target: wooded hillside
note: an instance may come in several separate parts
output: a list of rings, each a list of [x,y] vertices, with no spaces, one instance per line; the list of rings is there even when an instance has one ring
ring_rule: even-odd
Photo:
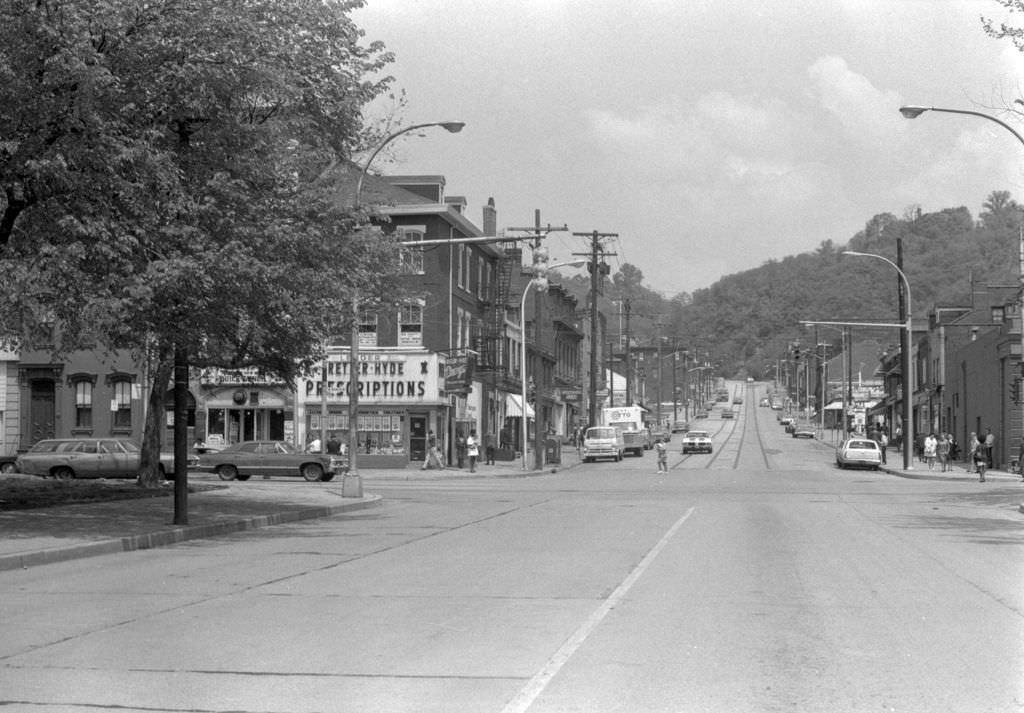
[[[849,321],[897,321],[897,271],[880,260],[840,254],[845,250],[873,253],[897,261],[897,239],[902,239],[904,270],[910,280],[913,315],[922,320],[933,307],[969,304],[972,282],[990,285],[1016,285],[1019,280],[1019,242],[1023,209],[1006,190],[990,193],[977,220],[965,206],[927,213],[911,208],[901,218],[888,213],[876,215],[844,245],[825,240],[816,250],[768,262],[757,268],[723,277],[708,288],[666,298],[643,284],[642,271],[626,263],[606,284],[598,304],[607,318],[610,335],[619,335],[621,301],[629,298],[631,309],[631,333],[634,344],[657,344],[658,330],[667,343],[708,354],[721,376],[763,376],[776,359],[784,357],[791,342],[814,343],[813,333],[800,325],[800,320]],[[898,342],[896,330],[857,328],[853,339],[876,339],[882,344]],[[586,309],[590,281],[585,275],[563,280]],[[820,341],[839,342],[839,332],[822,329]]]

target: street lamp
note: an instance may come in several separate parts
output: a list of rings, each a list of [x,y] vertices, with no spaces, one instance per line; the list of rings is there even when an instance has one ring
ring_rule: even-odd
[[[528,436],[527,421],[527,407],[526,328],[525,314],[526,298],[532,287],[536,286],[539,293],[546,291],[548,284],[548,276],[538,274],[529,281],[525,287],[521,298],[520,321],[521,360],[520,367],[521,393],[521,441],[523,470],[527,470],[527,440]],[[546,265],[546,271],[561,267],[580,267],[588,262],[584,259]],[[541,460],[537,459],[538,467]],[[539,324],[537,330],[539,336]]]
[[[884,261],[897,271],[903,283],[906,297],[906,314],[905,318],[906,348],[902,357],[903,421],[903,450],[904,470],[912,470],[912,450],[914,446],[914,425],[912,421],[912,414],[913,362],[911,353],[913,336],[912,329],[912,305],[910,284],[906,274],[892,260],[880,255],[847,250],[843,251],[842,255],[847,255],[873,258]]]
[[[1007,130],[1024,146],[1024,137],[1008,124],[997,118],[985,113],[967,110],[909,105],[901,107],[899,111],[905,118],[910,119],[916,118],[926,111],[932,111],[966,115],[979,117],[995,123]],[[1018,252],[1019,274],[1019,281],[1020,287],[1018,299],[1018,311],[1021,324],[1020,332],[1021,346],[1021,351],[1019,364],[1020,376],[1024,376],[1024,231],[1019,238]],[[1015,103],[1024,104],[1019,98]]]
[[[359,304],[357,298],[353,298],[353,319],[350,337],[349,360],[349,442],[348,446],[349,472],[345,479],[345,485],[352,478],[352,496],[362,497],[362,488],[357,466],[358,451],[359,357]],[[464,127],[465,123],[448,121],[423,123],[410,126],[390,134],[382,140],[362,165],[355,187],[354,207],[359,209],[363,185],[373,160],[386,146],[401,135],[423,128],[439,126],[451,133],[457,133]],[[326,418],[322,418],[322,435],[321,448],[326,448]],[[343,494],[348,494],[348,490],[343,483]],[[326,404],[326,387],[322,398]]]

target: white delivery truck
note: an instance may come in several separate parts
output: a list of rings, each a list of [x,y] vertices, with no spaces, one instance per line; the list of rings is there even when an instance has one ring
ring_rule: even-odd
[[[647,410],[638,406],[625,406],[623,407],[610,407],[602,409],[602,425],[618,428],[622,433],[624,444],[624,450],[631,452],[637,456],[642,456],[644,451],[653,448],[653,442],[650,430],[644,426],[644,420]]]

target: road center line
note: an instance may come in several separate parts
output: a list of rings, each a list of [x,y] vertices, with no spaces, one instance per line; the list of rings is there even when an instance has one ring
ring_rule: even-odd
[[[540,694],[607,615],[621,601],[679,529],[695,510],[691,507],[673,525],[602,604],[583,623],[563,644],[525,686],[504,708],[502,713],[525,713]]]

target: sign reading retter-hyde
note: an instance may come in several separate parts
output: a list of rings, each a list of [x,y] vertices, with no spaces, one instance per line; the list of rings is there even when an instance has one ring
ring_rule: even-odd
[[[373,403],[404,402],[432,402],[440,399],[438,358],[436,354],[361,353],[358,365],[358,382],[360,402]],[[328,401],[347,401],[351,391],[350,362],[342,360],[336,355],[330,355],[326,364],[327,370],[326,386]],[[325,383],[322,369],[315,369],[313,377],[304,380],[304,393],[307,401],[321,401]]]

